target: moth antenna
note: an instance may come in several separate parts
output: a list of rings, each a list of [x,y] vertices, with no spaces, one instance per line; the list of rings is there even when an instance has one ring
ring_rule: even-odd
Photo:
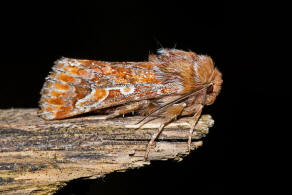
[[[172,48],[176,49],[177,45],[177,43],[174,43],[174,47]]]
[[[155,37],[154,36],[155,41],[159,48],[164,48],[160,41]]]
[[[134,129],[136,130],[140,129],[143,125],[153,120],[158,119],[156,118],[153,118],[149,119],[145,121],[142,123],[136,128]],[[139,123],[136,123],[137,126],[140,122],[137,122]],[[140,121],[142,122],[142,120]],[[143,120],[144,120],[144,119],[143,118]]]
[[[193,95],[199,92],[204,89],[205,89],[211,85],[213,84],[209,84],[205,86],[204,86],[201,88],[192,92],[191,93],[181,97],[162,106],[161,106],[156,109],[155,109],[152,111],[150,113],[137,123],[138,124],[140,123],[150,116],[154,113],[168,106],[176,103]]]

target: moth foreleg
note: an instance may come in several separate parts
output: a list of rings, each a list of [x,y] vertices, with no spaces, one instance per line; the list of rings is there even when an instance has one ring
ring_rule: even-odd
[[[191,124],[191,128],[189,132],[188,141],[188,151],[192,150],[191,149],[192,134],[193,134],[195,127],[201,114],[203,107],[203,105],[201,104],[197,104],[195,108],[194,106],[194,110],[196,110],[196,111],[191,121],[190,120]]]
[[[109,119],[117,117],[117,116],[126,114],[138,110],[144,106],[148,105],[151,102],[148,100],[141,100],[143,101],[136,102],[126,105],[118,107],[114,112],[106,116],[104,119]]]
[[[181,103],[179,104],[175,104],[170,107],[164,112],[165,114],[161,124],[159,128],[157,133],[153,134],[152,137],[147,146],[146,151],[144,156],[145,160],[147,160],[149,152],[150,152],[151,147],[154,142],[159,136],[163,130],[166,125],[170,122],[175,119],[181,114],[183,110],[186,106],[186,104],[185,103]]]

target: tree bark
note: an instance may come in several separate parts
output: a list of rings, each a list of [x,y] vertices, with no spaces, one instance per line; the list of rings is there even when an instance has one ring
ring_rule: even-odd
[[[188,154],[187,145],[187,140],[189,129],[188,118],[183,118],[169,124],[162,133],[150,152],[148,161],[144,161],[144,153],[148,142],[151,138],[152,134],[156,132],[160,124],[160,119],[156,119],[146,124],[142,128],[137,129],[138,125],[134,125],[143,117],[139,116],[131,116],[117,118],[109,120],[103,120],[101,116],[95,115],[81,116],[63,120],[45,121],[37,116],[37,109],[5,109],[0,111],[0,194],[51,194],[63,186],[70,180],[81,178],[96,179],[114,171],[125,171],[126,169],[139,167],[150,164],[150,160],[164,160],[171,159],[182,160],[182,157]],[[209,129],[214,123],[210,115],[202,115],[197,125],[193,136],[192,149],[202,146],[201,138],[207,134]]]

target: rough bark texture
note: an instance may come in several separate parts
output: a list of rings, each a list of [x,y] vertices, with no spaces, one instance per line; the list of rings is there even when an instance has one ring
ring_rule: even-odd
[[[143,128],[137,130],[137,125],[135,125],[142,117],[138,116],[112,119],[110,120],[102,120],[100,116],[95,115],[78,117],[64,120],[46,121],[38,117],[36,113],[37,109],[8,109],[6,110],[0,110],[0,194],[51,194],[71,180],[85,177],[90,179],[94,179],[105,175],[114,171],[122,171],[131,168],[140,167],[151,163],[143,158],[146,146],[153,133],[155,133],[160,124],[160,119],[154,120],[143,126]],[[184,155],[188,154],[187,147],[187,139],[189,128],[188,122],[189,118],[181,118],[181,119],[168,125],[160,136],[149,155],[149,160],[161,160],[172,159],[181,160]],[[203,115],[196,126],[196,130],[193,136],[192,150],[202,145],[202,141],[199,140],[208,133],[208,129],[212,126],[214,122],[210,115]]]

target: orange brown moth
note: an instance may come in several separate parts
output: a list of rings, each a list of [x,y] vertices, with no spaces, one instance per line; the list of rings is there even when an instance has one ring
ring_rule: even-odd
[[[162,117],[162,122],[157,133],[154,134],[147,146],[145,154],[145,159],[147,159],[151,147],[155,140],[161,133],[165,125],[181,116],[193,116],[189,126],[191,126],[188,139],[188,147],[190,151],[191,138],[196,124],[200,116],[204,106],[212,104],[215,100],[220,91],[223,80],[221,74],[214,64],[211,58],[207,56],[175,49],[159,49],[157,55],[149,54],[149,61],[141,62],[111,62],[63,58],[57,60],[45,82],[41,91],[40,107],[39,114],[45,120],[62,119],[93,111],[99,111],[99,113],[107,114],[106,119],[113,118],[127,113],[134,112],[145,117],[141,122],[149,116]],[[149,121],[145,120],[144,124]]]

